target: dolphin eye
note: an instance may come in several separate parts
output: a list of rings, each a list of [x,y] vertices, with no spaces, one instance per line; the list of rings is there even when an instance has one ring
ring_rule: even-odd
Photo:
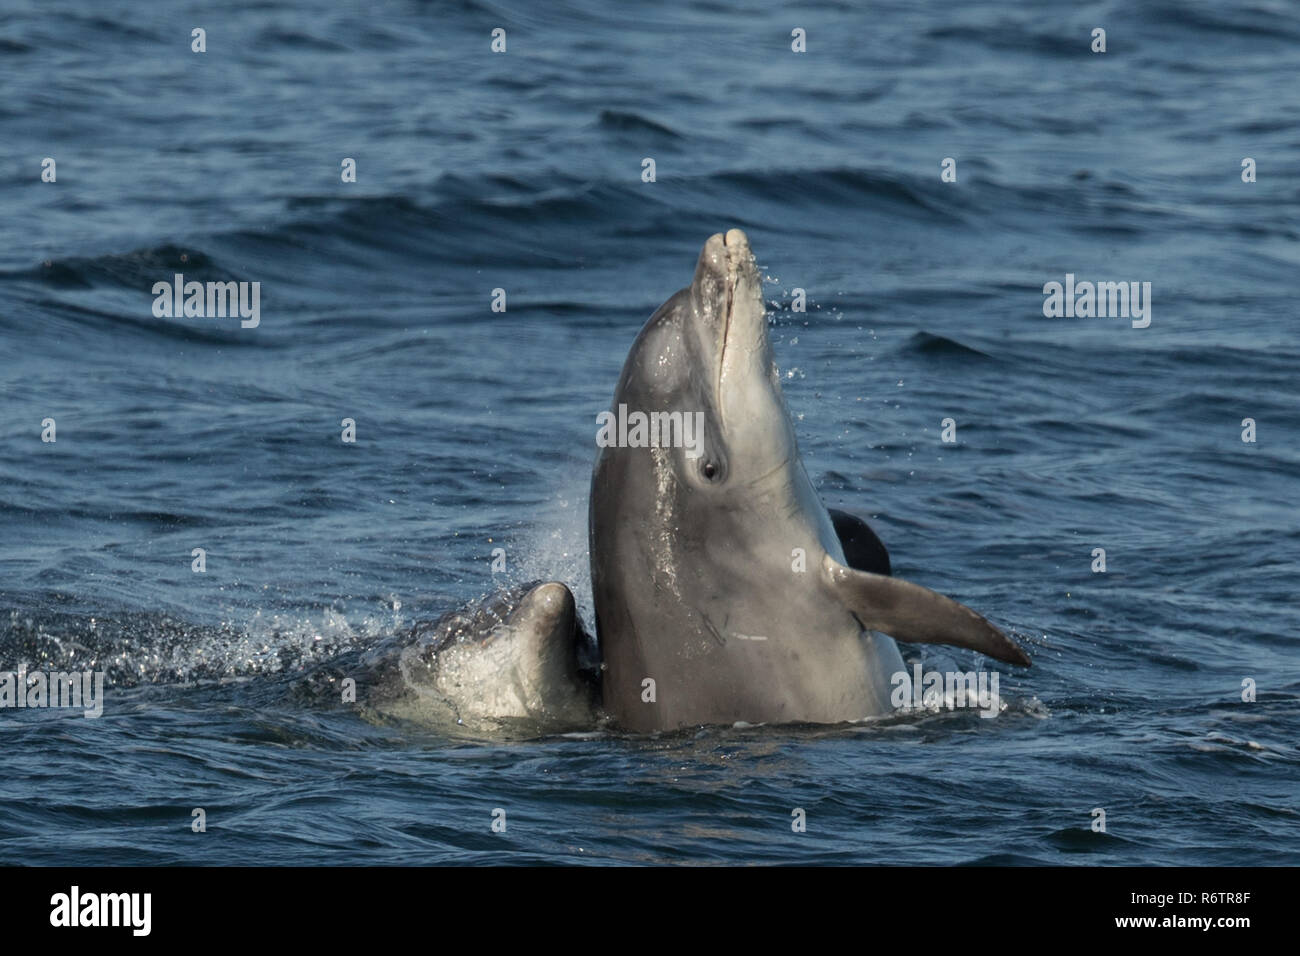
[[[719,470],[716,464],[711,460],[705,460],[701,466],[701,473],[706,480],[713,481],[718,476]]]

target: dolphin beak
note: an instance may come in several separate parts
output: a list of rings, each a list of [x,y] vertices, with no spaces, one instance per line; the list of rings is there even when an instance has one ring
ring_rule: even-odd
[[[723,328],[737,304],[752,298],[761,306],[761,286],[747,236],[740,229],[730,229],[725,234],[717,233],[709,237],[701,252],[692,285],[692,299],[697,313],[706,320]]]
[[[738,229],[730,229],[722,240],[726,253],[726,315],[721,343],[719,370],[721,379],[729,374],[765,376],[770,362],[767,322],[761,294],[761,279],[746,234]]]
[[[762,393],[780,389],[772,373],[773,365],[763,302],[761,279],[746,233],[736,228],[709,236],[701,252],[689,291],[692,314],[690,323],[701,348],[700,363],[710,376],[705,380],[712,393],[709,401],[717,416],[714,426],[726,432],[729,417],[753,411],[754,401],[766,401]]]
[[[726,264],[726,299],[725,306],[726,324],[729,328],[736,306],[758,296],[761,310],[760,283],[752,252],[746,234],[738,229],[730,229],[722,238]]]
[[[762,354],[766,341],[766,322],[761,295],[761,281],[746,234],[740,229],[731,229],[723,233],[714,234],[706,242],[701,253],[691,288],[692,301],[696,314],[704,327],[712,332],[717,362],[717,383],[719,387],[727,369],[728,359],[738,351],[748,354]]]

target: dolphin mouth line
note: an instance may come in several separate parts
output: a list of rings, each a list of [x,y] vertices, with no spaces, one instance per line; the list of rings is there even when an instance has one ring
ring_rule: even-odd
[[[718,400],[718,412],[720,421],[725,427],[725,413],[723,408],[721,379],[724,373],[726,356],[732,319],[737,278],[737,271],[726,242],[726,232],[722,232],[722,240],[726,257],[726,270],[723,330],[715,387],[715,394]]]

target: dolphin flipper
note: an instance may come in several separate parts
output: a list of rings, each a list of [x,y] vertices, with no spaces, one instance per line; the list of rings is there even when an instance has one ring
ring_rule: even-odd
[[[892,572],[888,551],[878,537],[863,520],[852,514],[835,509],[828,509],[848,566],[854,569],[880,575],[890,576]]]
[[[945,644],[972,649],[1004,662],[1030,667],[1030,659],[1018,645],[976,612],[949,598],[916,584],[878,574],[854,570],[826,556],[823,561],[823,577],[836,597],[856,616],[863,629],[879,631],[903,642]]]

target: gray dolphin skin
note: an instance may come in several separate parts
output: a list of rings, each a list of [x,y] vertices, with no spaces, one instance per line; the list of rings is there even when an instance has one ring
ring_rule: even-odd
[[[349,662],[333,664],[326,673],[312,675],[309,691],[337,699],[338,682],[344,677],[355,677],[358,709],[372,718],[390,718],[472,735],[530,737],[573,730],[589,730],[596,722],[595,708],[598,691],[594,677],[584,669],[584,645],[589,641],[577,616],[573,595],[563,583],[552,581],[525,585],[496,593],[438,619],[393,635]]]
[[[630,349],[613,399],[614,412],[703,414],[702,439],[601,447],[593,470],[589,517],[590,557],[605,709],[622,728],[644,732],[718,723],[842,722],[890,712],[891,677],[905,668],[895,641],[953,644],[1026,667],[1030,660],[1019,647],[980,615],[945,596],[888,575],[888,556],[865,524],[824,508],[801,462],[770,345],[757,268],[745,233],[734,229],[707,239],[690,286],[674,294],[646,323]],[[837,531],[859,526],[849,551],[867,556],[851,568]]]

